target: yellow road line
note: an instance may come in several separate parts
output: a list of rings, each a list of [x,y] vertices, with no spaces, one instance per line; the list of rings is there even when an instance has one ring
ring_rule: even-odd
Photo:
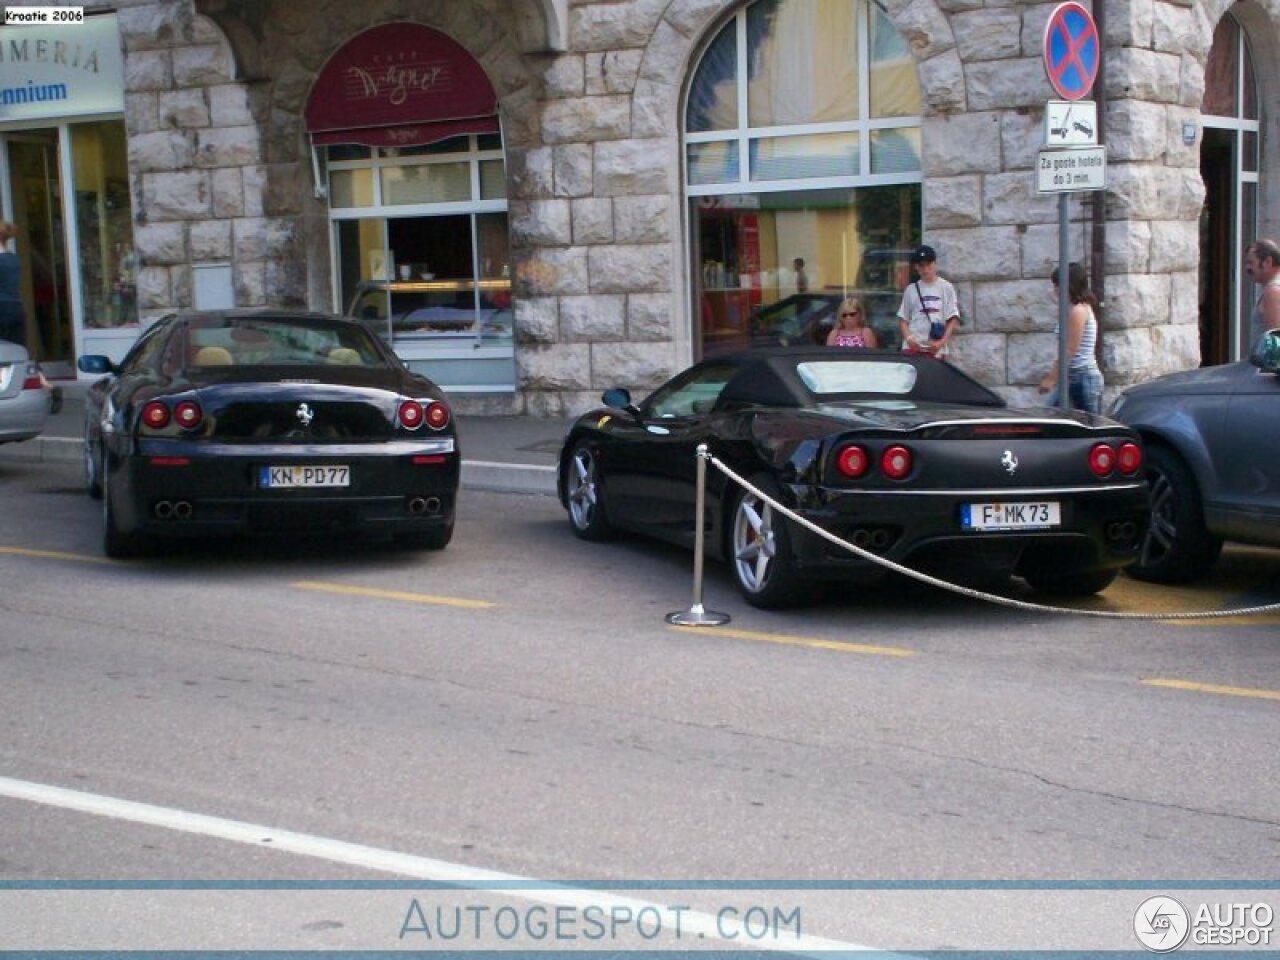
[[[1274,700],[1280,700],[1280,691],[1200,683],[1189,681],[1165,678],[1144,678],[1140,682],[1145,685],[1196,692],[1211,693],[1234,696]]]
[[[456,597],[439,596],[416,593],[311,581],[297,581],[290,585],[296,588],[331,593],[362,596],[381,599],[389,599],[415,603],[456,607],[470,609],[488,609],[497,606],[494,602]]]
[[[854,653],[901,657],[908,657],[916,655],[916,651],[903,648],[852,643],[721,627],[710,628],[694,626],[672,625],[668,629],[690,633],[707,633],[741,639]]]
[[[65,552],[24,548],[0,546],[0,554],[30,557],[41,559],[64,560],[102,564],[111,564],[115,562],[108,558],[100,556],[83,555]]]

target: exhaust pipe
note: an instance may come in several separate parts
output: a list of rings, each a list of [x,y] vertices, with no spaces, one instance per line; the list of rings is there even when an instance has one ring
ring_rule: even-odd
[[[164,520],[172,519],[174,511],[173,506],[168,500],[163,500],[156,503],[153,509],[154,514],[157,519]]]
[[[425,509],[428,514],[434,515],[440,512],[442,505],[441,498],[434,496],[426,498]]]
[[[1136,535],[1137,529],[1136,524],[1131,521],[1113,521],[1106,526],[1106,535],[1108,539],[1113,542],[1125,542],[1133,540]]]
[[[864,528],[859,528],[852,534],[852,541],[854,545],[864,549],[867,548],[871,538],[870,532]]]
[[[179,501],[173,504],[173,517],[178,520],[182,521],[190,519],[192,512],[192,505],[186,501]]]
[[[877,529],[871,536],[871,541],[872,549],[878,552],[884,550],[889,544],[890,538],[889,531],[882,529]]]
[[[408,513],[415,516],[425,515],[434,515],[439,513],[442,507],[442,500],[436,496],[428,497],[413,497],[409,499],[406,506]]]

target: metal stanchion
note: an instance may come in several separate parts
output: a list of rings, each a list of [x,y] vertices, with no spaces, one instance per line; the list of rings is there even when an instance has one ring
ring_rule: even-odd
[[[704,610],[702,598],[705,526],[705,493],[706,463],[710,456],[708,446],[704,443],[697,446],[694,567],[693,602],[687,610],[671,612],[665,616],[666,622],[677,625],[696,626],[712,626],[725,624],[731,619],[728,614]]]

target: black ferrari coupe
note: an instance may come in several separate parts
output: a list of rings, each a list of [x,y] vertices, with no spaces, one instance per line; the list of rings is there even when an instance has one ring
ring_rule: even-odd
[[[1113,420],[1051,409],[1011,409],[1003,399],[945,362],[893,352],[811,348],[780,348],[716,357],[682,372],[637,406],[622,388],[604,393],[605,407],[578,418],[565,439],[559,462],[559,496],[577,536],[595,541],[623,528],[693,547],[698,444],[781,505],[869,553],[957,582],[989,586],[1016,575],[1047,594],[1086,595],[1103,589],[1138,556],[1150,512],[1138,434]],[[783,606],[806,599],[820,580],[879,577],[885,568],[786,519],[768,503],[729,479],[713,465],[707,468],[705,527],[706,552],[727,560],[747,602],[760,607]]]
[[[147,330],[118,365],[101,355],[80,356],[77,366],[85,372],[107,374],[87,391],[84,460],[87,490],[103,502],[104,552],[113,558],[139,553],[165,537],[198,537],[219,534],[371,533],[392,536],[412,546],[440,550],[452,538],[460,454],[450,409],[439,387],[410,371],[382,342],[351,319],[314,313],[263,309],[196,312],[165,316]]]

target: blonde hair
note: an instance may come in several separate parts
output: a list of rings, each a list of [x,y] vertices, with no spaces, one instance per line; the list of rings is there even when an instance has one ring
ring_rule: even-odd
[[[859,318],[859,325],[865,325],[866,315],[861,303],[858,299],[851,297],[847,297],[841,302],[837,310],[836,321],[836,326],[840,326],[843,318],[843,314],[851,310],[856,311]]]

